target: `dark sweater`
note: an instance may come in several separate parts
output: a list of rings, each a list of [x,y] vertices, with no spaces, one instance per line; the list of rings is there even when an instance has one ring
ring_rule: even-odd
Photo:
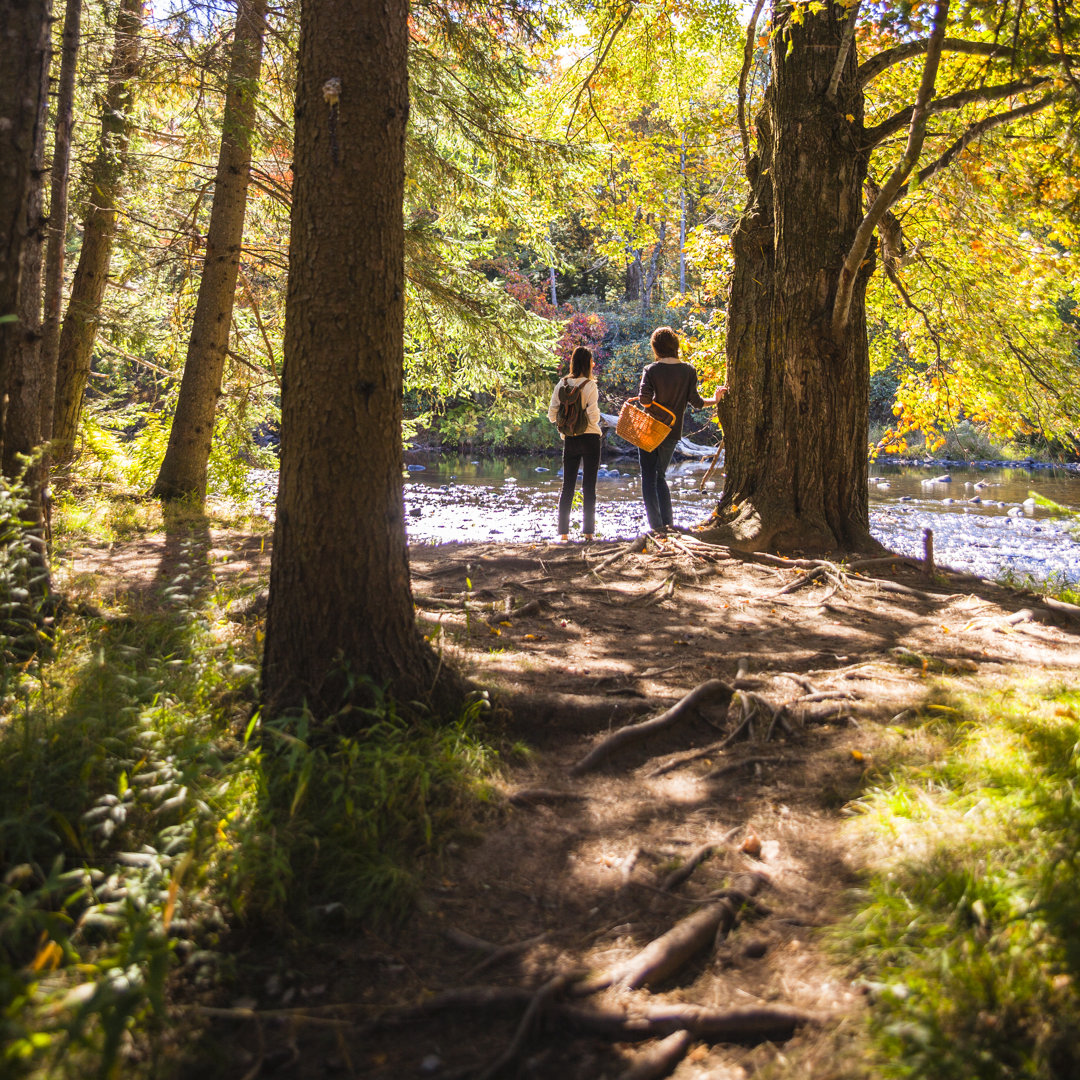
[[[677,438],[681,436],[685,411],[688,404],[693,404],[695,408],[701,408],[705,405],[697,389],[697,374],[693,366],[673,358],[666,358],[647,365],[643,371],[638,394],[642,404],[647,405],[655,400],[675,414],[673,430]],[[667,422],[671,418],[658,410],[655,415]]]

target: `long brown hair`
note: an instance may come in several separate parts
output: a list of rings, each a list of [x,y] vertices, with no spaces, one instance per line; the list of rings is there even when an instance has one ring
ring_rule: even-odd
[[[580,346],[573,351],[570,363],[570,377],[579,377],[592,378],[593,360],[593,353],[588,347]]]

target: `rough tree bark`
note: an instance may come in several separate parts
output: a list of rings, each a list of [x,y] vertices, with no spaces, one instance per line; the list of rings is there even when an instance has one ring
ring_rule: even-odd
[[[831,318],[839,274],[864,215],[862,192],[869,152],[856,141],[863,124],[863,97],[853,51],[842,66],[834,96],[828,95],[845,32],[845,6],[831,3],[795,22],[790,5],[774,0],[770,83],[758,121],[757,153],[747,167],[753,193],[733,237],[735,264],[729,304],[727,353],[730,394],[720,409],[727,450],[727,475],[715,538],[748,549],[858,550],[875,546],[870,536],[867,490],[867,445],[869,368],[864,293],[871,263],[863,264],[854,282],[848,322],[838,339],[831,333]]]
[[[29,499],[21,517],[29,537],[33,566],[27,582],[38,598],[49,592],[48,569],[42,526],[45,471],[41,458],[31,459],[42,443],[40,423],[41,367],[41,274],[44,219],[44,151],[48,88],[50,1],[25,3],[22,11],[13,11],[11,3],[0,4],[0,45],[10,72],[0,78],[0,116],[9,122],[0,126],[0,241],[4,266],[0,273],[0,315],[10,318],[0,328],[0,414],[0,465],[6,478],[24,477]]]
[[[4,59],[0,66],[0,267],[0,449],[7,444],[6,402],[14,350],[26,331],[20,320],[20,286],[28,241],[32,241],[31,196],[38,183],[34,175],[40,132],[42,100],[39,92],[48,57],[48,22],[51,6],[49,0],[0,0],[0,52]]]
[[[101,120],[100,146],[89,177],[89,201],[84,220],[82,245],[59,341],[52,451],[56,463],[71,459],[108,275],[117,217],[117,205],[127,167],[127,152],[132,126],[133,83],[140,70],[139,37],[143,14],[143,0],[120,0],[114,31],[115,38]]]
[[[54,147],[52,165],[44,281],[43,335],[41,349],[43,377],[41,404],[41,429],[46,442],[52,435],[57,358],[59,346],[67,226],[71,144],[74,112],[75,79],[81,30],[82,0],[67,0],[62,41],[60,71],[58,80]]]
[[[281,461],[263,672],[264,709],[271,715],[306,704],[325,716],[351,695],[350,678],[363,675],[388,685],[400,701],[429,697],[438,671],[435,657],[420,638],[414,621],[403,514],[401,426],[402,415],[404,295],[403,231],[404,143],[409,104],[407,72],[408,0],[324,0],[302,8],[296,114],[294,177],[284,356]]]
[[[239,268],[251,164],[251,140],[256,117],[256,99],[264,41],[267,0],[238,0],[236,27],[231,53],[218,164],[202,275],[179,396],[166,453],[153,492],[166,499],[191,498],[204,503],[217,400],[220,396]]]

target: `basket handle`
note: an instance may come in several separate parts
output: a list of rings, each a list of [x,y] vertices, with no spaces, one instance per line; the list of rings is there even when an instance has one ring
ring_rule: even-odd
[[[671,418],[673,425],[676,419],[674,412],[669,409],[654,399],[654,400],[648,404],[659,408],[668,414]],[[640,397],[635,397],[628,399],[627,404],[637,402],[637,408],[646,413],[648,406],[640,404]]]

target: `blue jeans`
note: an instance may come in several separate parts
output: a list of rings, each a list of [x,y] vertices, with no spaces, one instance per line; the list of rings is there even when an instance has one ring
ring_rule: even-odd
[[[673,519],[670,492],[666,479],[666,471],[670,463],[676,445],[681,437],[681,433],[673,430],[654,451],[646,451],[639,449],[642,491],[649,527],[654,531],[673,524]]]
[[[601,454],[601,435],[596,433],[565,437],[563,452],[563,479],[558,511],[558,535],[567,535],[569,531],[569,519],[579,466],[582,470],[583,516],[583,534],[592,535],[595,530],[596,483]]]

